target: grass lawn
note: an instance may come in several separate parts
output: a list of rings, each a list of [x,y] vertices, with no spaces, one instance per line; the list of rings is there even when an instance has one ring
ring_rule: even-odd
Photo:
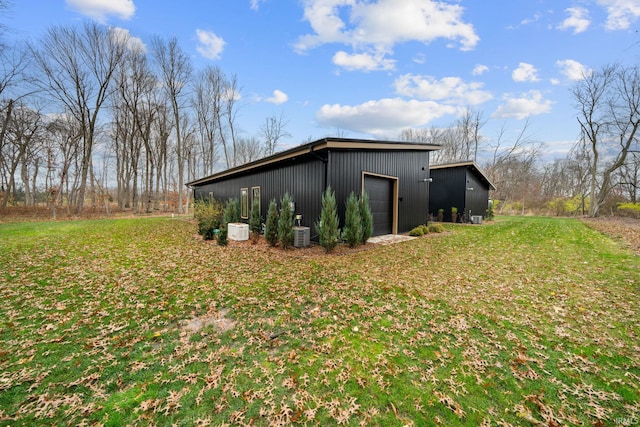
[[[276,251],[237,245],[224,248],[197,239],[194,224],[180,218],[133,219],[0,224],[0,425],[220,425],[224,424],[395,425],[631,425],[640,423],[640,257],[577,220],[548,218],[505,218],[480,226],[447,226],[448,233],[336,256],[302,256],[304,250]]]

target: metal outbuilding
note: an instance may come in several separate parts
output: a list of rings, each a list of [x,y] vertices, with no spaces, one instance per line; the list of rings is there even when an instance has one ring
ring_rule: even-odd
[[[369,195],[374,225],[373,235],[394,234],[406,232],[417,225],[426,222],[429,210],[429,155],[431,151],[441,149],[439,145],[392,141],[334,138],[326,138],[305,144],[262,159],[205,177],[188,183],[194,193],[194,200],[211,197],[223,202],[233,197],[239,199],[242,221],[248,221],[249,211],[254,198],[259,200],[262,216],[265,217],[269,201],[274,198],[278,202],[287,191],[294,200],[295,215],[301,215],[301,225],[311,226],[312,238],[316,235],[314,224],[320,216],[322,195],[328,185],[335,191],[341,228],[344,224],[345,202],[351,192],[359,194],[365,189]]]
[[[489,191],[497,189],[476,163],[472,161],[459,162],[436,165],[430,166],[430,174],[433,181],[430,187],[429,202],[430,213],[433,218],[437,218],[439,209],[443,210],[444,221],[451,221],[452,207],[456,207],[460,216],[464,212],[466,219],[470,220],[472,216],[479,216],[486,217],[489,203]]]

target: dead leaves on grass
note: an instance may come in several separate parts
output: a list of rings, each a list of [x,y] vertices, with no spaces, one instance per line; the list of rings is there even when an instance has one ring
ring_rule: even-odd
[[[537,253],[522,251],[504,257],[474,241],[472,233],[458,232],[441,239],[424,239],[343,256],[301,256],[240,246],[221,248],[194,239],[188,224],[166,221],[161,229],[138,227],[132,241],[117,235],[86,253],[55,245],[38,253],[15,253],[21,264],[11,267],[11,283],[0,288],[0,310],[7,315],[0,331],[8,347],[0,357],[0,393],[28,388],[21,401],[11,402],[0,414],[4,418],[106,422],[108,406],[116,409],[128,423],[156,423],[167,417],[193,416],[196,425],[247,424],[461,424],[558,423],[611,422],[617,416],[639,413],[638,401],[622,399],[619,388],[638,396],[638,350],[624,334],[636,333],[638,295],[593,279],[597,266],[588,265],[568,274]],[[602,353],[584,356],[576,350],[596,344]],[[55,263],[56,269],[45,282],[39,274]],[[558,399],[547,393],[530,391],[538,388],[558,389]],[[124,239],[127,251],[120,250],[118,239]],[[60,369],[72,372],[61,377]]]

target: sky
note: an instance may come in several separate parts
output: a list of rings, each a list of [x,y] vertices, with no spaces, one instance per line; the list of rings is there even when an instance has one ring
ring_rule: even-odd
[[[637,64],[640,59],[640,0],[298,0],[12,0],[4,18],[11,39],[37,41],[51,25],[80,25],[88,19],[125,30],[145,46],[153,36],[176,37],[197,71],[210,64],[218,66],[228,75],[236,75],[241,92],[237,121],[242,137],[258,137],[266,117],[281,116],[288,122],[286,129],[290,134],[281,149],[328,136],[395,140],[404,128],[449,127],[467,107],[481,114],[486,123],[481,132],[488,145],[495,144],[499,134],[506,143],[515,139],[528,120],[528,138],[545,144],[545,155],[562,157],[580,134],[571,89],[589,71],[612,63]]]

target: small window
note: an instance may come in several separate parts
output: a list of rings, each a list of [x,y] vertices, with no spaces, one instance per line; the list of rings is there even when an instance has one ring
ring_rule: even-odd
[[[257,200],[258,206],[258,212],[261,212],[260,197],[260,188],[259,186],[257,187],[252,187],[252,202],[251,200],[252,205],[250,206],[253,206],[254,201]]]
[[[248,194],[248,188],[242,188],[241,191],[241,195],[240,208],[241,218],[246,219],[248,219],[249,213],[248,203],[249,199]]]

